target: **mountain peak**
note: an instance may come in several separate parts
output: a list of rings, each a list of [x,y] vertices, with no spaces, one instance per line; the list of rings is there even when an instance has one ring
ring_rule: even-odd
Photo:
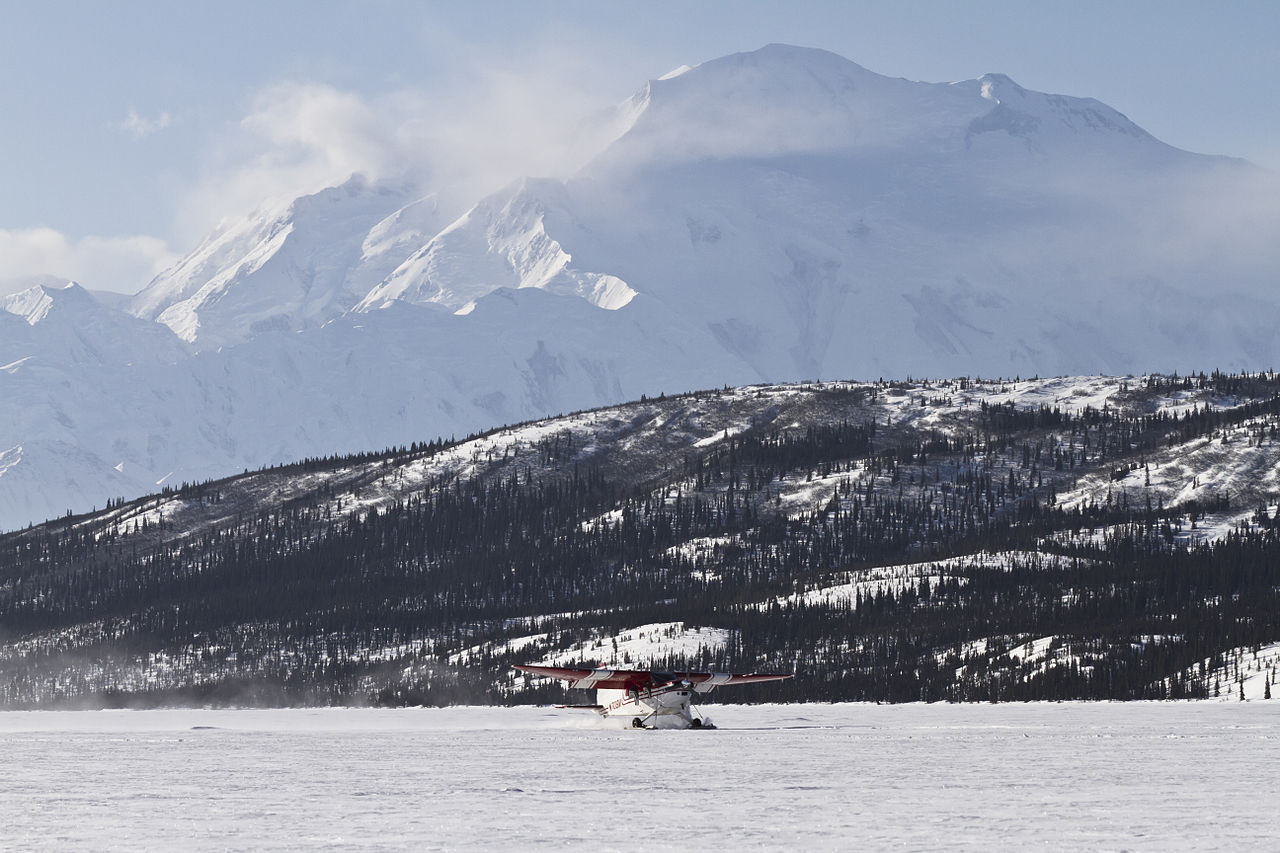
[[[1027,91],[1007,75],[1000,73],[987,73],[978,78],[981,96],[986,99],[999,103],[1010,97],[1026,97]]]
[[[25,290],[9,295],[0,300],[0,308],[9,313],[20,317],[33,326],[45,319],[56,305],[89,305],[96,304],[96,300],[75,281],[65,281],[57,284],[47,283],[37,284]]]
[[[827,50],[771,43],[759,49],[713,59],[652,81],[628,103],[630,126],[590,168],[593,173],[598,166],[649,167],[709,160],[897,150],[909,159],[924,161],[966,155],[981,136],[980,148],[1005,150],[1008,138],[1036,157],[1052,152],[1071,157],[1105,148],[1133,163],[1168,151],[1124,115],[1095,99],[1044,93],[1025,88],[1003,72],[952,84],[927,83],[880,75]]]
[[[683,88],[687,86],[706,87],[719,96],[736,92],[776,92],[801,91],[815,87],[837,92],[850,90],[859,82],[885,78],[851,61],[827,50],[774,43],[755,50],[727,55],[670,73],[651,83],[659,90]]]
[[[206,349],[241,342],[261,333],[291,331],[320,326],[347,310],[435,230],[436,204],[418,205],[419,196],[410,185],[373,182],[357,172],[342,184],[298,197],[286,205],[273,204],[213,234],[201,246],[154,280],[132,300],[131,314],[163,323],[185,340]]]
[[[701,63],[695,69],[713,69],[734,67],[773,68],[785,67],[789,68],[802,67],[812,70],[841,73],[858,72],[865,74],[875,74],[855,62],[840,55],[824,49],[780,43],[769,43],[757,49],[731,54]]]
[[[1163,154],[1167,148],[1117,110],[1095,99],[1045,93],[1026,89],[1003,73],[987,73],[973,81],[957,84],[968,91],[976,86],[979,96],[996,107],[970,122],[967,142],[976,134],[996,130],[1029,140],[1035,136],[1033,147],[1041,150],[1055,136],[1072,138],[1071,147],[1078,146],[1082,137],[1111,141],[1120,138],[1156,144]],[[1154,151],[1144,148],[1144,154],[1149,156]]]

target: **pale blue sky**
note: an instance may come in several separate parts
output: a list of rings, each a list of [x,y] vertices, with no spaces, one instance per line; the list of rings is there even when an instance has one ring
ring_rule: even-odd
[[[138,289],[153,268],[188,250],[216,218],[252,207],[254,193],[291,192],[351,167],[387,163],[430,147],[435,169],[474,170],[467,153],[490,164],[477,186],[507,178],[503,171],[553,170],[557,130],[588,109],[614,103],[669,69],[777,41],[826,48],[882,74],[945,82],[1001,71],[1028,88],[1099,98],[1170,144],[1195,151],[1241,156],[1280,169],[1280,2],[859,2],[394,2],[390,0],[176,4],[156,2],[0,2],[0,280],[41,270],[120,290]]]

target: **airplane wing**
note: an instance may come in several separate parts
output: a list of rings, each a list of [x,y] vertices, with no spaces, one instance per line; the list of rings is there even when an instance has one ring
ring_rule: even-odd
[[[527,673],[568,681],[571,687],[595,689],[624,689],[654,687],[678,681],[687,681],[695,692],[705,693],[719,686],[781,680],[793,677],[789,674],[740,674],[703,672],[699,673],[672,673],[641,670],[620,670],[522,665],[514,668]]]
[[[528,665],[521,665],[513,668],[526,673],[568,681],[571,687],[594,689],[624,689],[648,687],[655,683],[654,674],[649,671],[559,667]]]
[[[746,674],[718,673],[686,673],[675,676],[690,682],[696,692],[705,693],[719,686],[777,681],[792,678],[791,674],[758,673]]]

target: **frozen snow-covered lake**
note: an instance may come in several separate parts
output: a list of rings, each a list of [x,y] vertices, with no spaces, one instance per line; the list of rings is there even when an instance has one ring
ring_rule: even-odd
[[[564,710],[530,709],[200,711],[0,713],[0,850],[161,850],[700,849],[955,849],[1209,850],[1278,849],[1280,837],[1276,792],[1280,774],[1280,702],[1222,703],[1115,704],[714,706],[707,709],[721,729],[704,732],[622,730]]]

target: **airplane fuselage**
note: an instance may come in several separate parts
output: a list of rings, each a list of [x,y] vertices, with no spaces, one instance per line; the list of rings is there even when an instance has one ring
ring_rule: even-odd
[[[702,727],[702,720],[691,711],[692,688],[687,685],[674,684],[650,689],[601,689],[597,691],[598,712],[603,716],[631,717],[634,725],[649,727],[656,725],[659,718],[664,718],[673,722],[682,721],[688,726]]]

